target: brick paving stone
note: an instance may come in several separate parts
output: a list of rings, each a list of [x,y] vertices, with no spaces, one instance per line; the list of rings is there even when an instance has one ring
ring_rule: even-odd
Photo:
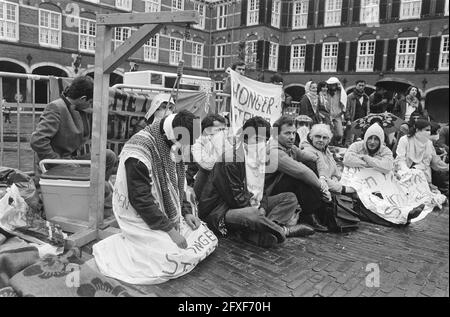
[[[361,294],[365,289],[366,287],[364,286],[366,285],[358,284],[344,296],[349,297],[357,297],[361,295]]]
[[[419,294],[422,287],[421,287],[417,285],[414,284],[410,285],[406,292],[406,296],[409,297],[415,297]]]
[[[309,271],[302,271],[293,281],[287,284],[287,286],[288,288],[293,290],[297,288],[305,282],[309,277]]]
[[[379,289],[380,288],[372,287],[368,287],[366,286],[361,294],[361,296],[366,297],[372,297]]]
[[[348,292],[349,291],[344,290],[341,285],[340,287],[338,287],[336,291],[330,296],[333,297],[341,297],[345,296]]]
[[[332,295],[340,286],[340,284],[335,282],[332,282],[328,284],[319,291],[319,294],[323,296],[328,297]]]
[[[432,284],[428,283],[421,291],[420,293],[421,293],[427,296],[431,297],[435,294],[436,290],[436,288],[434,284]]]
[[[360,281],[359,279],[355,277],[351,277],[342,287],[344,290],[351,291],[360,283]]]
[[[405,297],[406,293],[406,292],[407,291],[403,290],[397,288],[395,289],[386,296],[389,297]]]

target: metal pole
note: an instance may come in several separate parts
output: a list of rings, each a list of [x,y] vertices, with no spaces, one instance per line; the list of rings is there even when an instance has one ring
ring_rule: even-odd
[[[0,107],[1,105],[0,114],[0,166],[3,166],[3,150],[4,146],[3,129],[4,129],[3,124],[3,80],[1,76],[0,77]]]
[[[19,171],[21,168],[21,164],[20,147],[20,129],[21,131],[20,119],[20,79],[16,79],[16,94],[17,110],[16,108],[17,120],[16,128],[17,136],[17,151],[18,167]]]
[[[33,79],[29,79],[31,80],[32,98],[32,129],[34,133],[36,127],[35,118],[36,114],[35,113],[36,108],[35,99],[35,80]],[[36,167],[37,167],[36,156],[33,150],[33,169],[35,173],[37,172]]]

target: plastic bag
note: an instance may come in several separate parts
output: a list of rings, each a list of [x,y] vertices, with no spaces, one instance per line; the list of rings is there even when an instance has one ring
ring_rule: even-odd
[[[31,209],[35,212],[39,214],[42,210],[42,204],[33,178],[22,172],[16,169],[0,167],[0,183],[10,186],[10,185],[15,184],[17,187],[22,197]]]
[[[0,201],[0,227],[6,230],[13,230],[18,227],[22,227],[27,225],[26,218],[26,214],[29,209],[28,205],[25,201],[21,196],[19,190],[14,183],[10,188],[8,188],[6,193]]]

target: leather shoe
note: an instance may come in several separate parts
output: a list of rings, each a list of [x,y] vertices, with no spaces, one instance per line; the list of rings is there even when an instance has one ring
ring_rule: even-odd
[[[408,215],[407,220],[407,222],[409,222],[413,219],[419,216],[424,209],[425,205],[423,204],[422,204],[417,207],[411,210]]]
[[[311,227],[307,225],[303,224],[296,224],[298,225],[288,226],[286,227],[287,231],[286,237],[304,237],[312,235],[315,233],[315,230]]]
[[[327,227],[321,224],[320,223],[316,217],[316,215],[315,214],[311,214],[306,217],[306,221],[315,231],[322,232],[328,232],[329,230]]]
[[[268,232],[267,232],[245,231],[241,233],[241,238],[246,241],[256,245],[264,248],[268,248],[272,247],[276,245],[278,241],[277,237],[273,234]]]

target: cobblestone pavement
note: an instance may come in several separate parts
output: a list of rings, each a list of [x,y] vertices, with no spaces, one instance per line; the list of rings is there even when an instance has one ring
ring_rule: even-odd
[[[323,296],[339,297],[343,296],[384,297],[414,296],[423,297],[449,297],[449,222],[448,207],[444,211],[431,213],[423,221],[403,229],[389,228],[363,222],[357,231],[347,234],[328,234],[317,233],[309,238],[290,238],[284,244],[272,249],[264,249],[230,238],[220,239],[218,248],[191,272],[183,277],[159,285],[147,286],[134,286],[140,291],[158,296],[238,296],[262,297],[267,296],[300,297]],[[379,287],[366,287],[366,279],[370,273],[371,263],[378,264],[380,273]]]

